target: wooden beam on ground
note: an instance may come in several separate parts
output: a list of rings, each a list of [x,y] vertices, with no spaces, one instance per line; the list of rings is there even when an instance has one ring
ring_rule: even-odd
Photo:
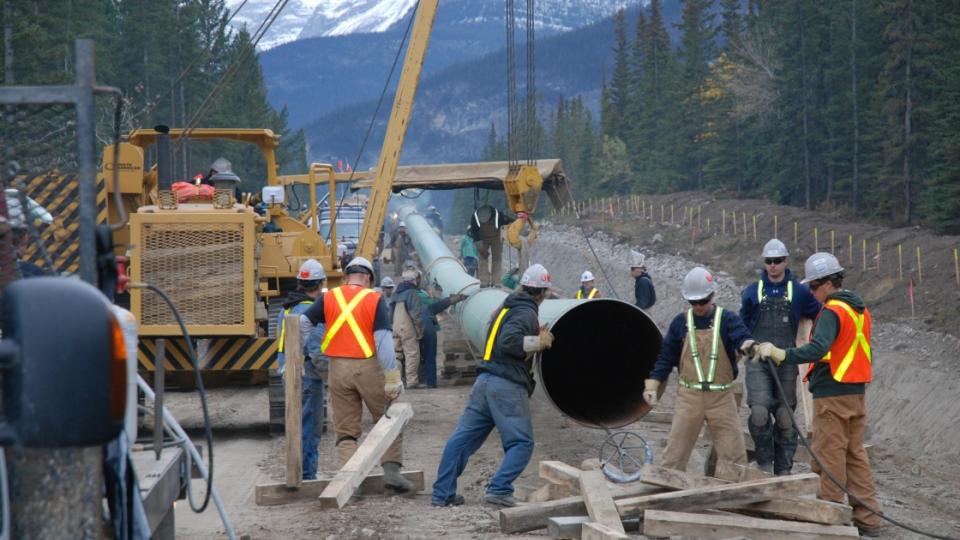
[[[757,540],[803,539],[834,539],[859,538],[858,530],[854,527],[806,523],[713,514],[700,514],[655,510],[647,510],[644,515],[644,531],[646,535],[667,536],[686,536],[700,538],[729,538],[733,536],[743,536]]]
[[[827,525],[842,525],[852,523],[852,508],[848,505],[812,498],[788,497],[753,503],[740,507],[728,509],[734,512],[768,518],[796,520]]]
[[[711,477],[703,476],[656,465],[648,464],[641,469],[641,475],[639,480],[644,483],[674,490],[688,490],[729,484],[730,482]]]
[[[555,484],[579,488],[580,476],[583,471],[577,468],[560,461],[548,461],[539,461],[539,476],[543,479]]]
[[[499,510],[499,519],[501,532],[508,534],[530,531],[545,528],[549,517],[553,517],[587,515],[587,509],[582,496],[575,496],[542,503],[530,504]],[[662,488],[636,482],[631,484],[626,484],[612,490],[613,499],[632,497],[645,494],[649,494],[663,492]]]
[[[574,496],[573,490],[570,486],[548,483],[539,488],[530,492],[526,497],[526,502],[531,503],[536,503],[549,501]]]
[[[547,519],[547,532],[550,537],[556,540],[580,540],[582,531],[582,525],[591,521],[590,516],[564,516],[562,517],[552,517]],[[642,520],[637,518],[633,518],[621,521],[625,531],[629,532],[642,533]]]
[[[583,524],[581,530],[581,540],[613,540],[630,539],[625,533],[613,528],[607,526],[601,523],[589,522]]]
[[[334,477],[330,477],[313,480],[304,480],[299,488],[289,488],[283,483],[256,485],[255,490],[255,501],[258,506],[272,506],[307,501],[315,501]],[[382,474],[371,474],[364,479],[356,493],[360,495],[370,495],[381,494],[385,492]],[[424,474],[421,470],[400,472],[403,476],[415,484],[417,491],[422,491],[425,485]]]
[[[590,458],[582,460],[580,468],[582,470],[599,470],[602,466],[598,458]]]
[[[284,345],[285,365],[284,379],[285,395],[285,432],[286,454],[286,474],[285,485],[289,488],[296,488],[302,485],[302,381],[303,359],[301,346],[300,325],[300,315],[286,315],[284,319],[285,339]]]
[[[414,415],[411,403],[392,403],[389,409],[390,417],[382,416],[352,456],[318,497],[322,508],[342,508],[380,460],[389,447],[400,434],[405,424]]]
[[[711,508],[718,509],[736,507],[755,502],[781,497],[803,496],[815,494],[819,483],[819,476],[812,473],[786,476],[694,489],[684,490],[662,494],[625,498],[616,502],[619,512],[623,516],[632,516],[649,509],[680,510],[690,511]]]
[[[588,514],[594,522],[604,525],[621,534],[625,534],[618,511],[611,493],[606,484],[605,477],[601,471],[583,471],[579,476],[580,490],[587,508]]]

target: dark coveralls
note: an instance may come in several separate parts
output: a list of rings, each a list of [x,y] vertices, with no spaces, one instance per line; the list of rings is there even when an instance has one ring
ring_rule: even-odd
[[[772,469],[776,475],[790,474],[797,445],[797,431],[790,418],[789,412],[796,409],[798,366],[784,363],[775,369],[787,396],[786,403],[782,399],[766,363],[747,362],[746,373],[747,402],[752,412],[747,426],[755,445],[755,453],[758,466]],[[770,342],[780,348],[786,349],[794,346],[800,317],[815,318],[820,309],[820,304],[813,296],[808,287],[795,280],[788,268],[781,282],[772,283],[764,270],[759,281],[746,287],[742,293],[741,316],[756,342]]]

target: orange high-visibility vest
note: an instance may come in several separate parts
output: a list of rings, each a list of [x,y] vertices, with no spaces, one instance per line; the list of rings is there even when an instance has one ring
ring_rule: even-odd
[[[370,289],[355,285],[344,285],[328,291],[324,296],[324,319],[327,326],[324,340],[321,346],[322,352],[332,357],[365,359],[375,355],[374,325],[380,294]]]
[[[843,383],[871,383],[871,374],[872,352],[870,342],[871,336],[872,316],[867,308],[860,314],[847,303],[837,299],[830,299],[822,309],[832,311],[840,321],[838,333],[827,354],[819,361],[828,363],[834,380]],[[816,364],[812,362],[805,378],[809,377]]]

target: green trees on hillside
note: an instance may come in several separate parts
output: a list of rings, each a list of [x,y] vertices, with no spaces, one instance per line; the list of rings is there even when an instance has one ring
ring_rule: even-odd
[[[590,142],[580,138],[581,152],[594,158],[571,167],[569,142],[543,155],[561,155],[581,195],[702,189],[749,197],[767,197],[778,202],[812,208],[831,208],[850,216],[861,216],[897,225],[928,224],[943,232],[960,233],[960,5],[950,0],[793,0],[786,2],[755,0],[680,0],[681,20],[673,26],[678,34],[672,45],[662,14],[665,0],[653,0],[634,22],[621,11],[614,23],[614,59],[601,99],[599,130]],[[568,100],[552,114],[558,116]],[[567,140],[554,134],[553,141]]]
[[[176,127],[187,125],[231,64],[253,46],[248,31],[233,31],[226,25],[230,15],[223,0],[68,0],[41,3],[12,0],[0,0],[3,30],[10,30],[9,47],[0,42],[4,54],[11,53],[13,62],[4,81],[17,84],[55,84],[73,81],[73,45],[76,38],[93,38],[96,43],[98,82],[123,89],[125,98],[124,131],[164,124]],[[288,133],[286,111],[274,111],[267,101],[265,85],[257,54],[248,55],[197,127],[269,127],[282,136],[278,157],[283,172],[305,171],[305,143],[302,133]],[[263,181],[264,164],[257,149],[237,143],[193,143],[181,145],[174,157],[175,178],[182,179],[207,169],[211,161],[221,155],[230,159],[244,182],[243,189],[253,190]],[[109,113],[103,113],[97,136],[103,145],[109,141]]]

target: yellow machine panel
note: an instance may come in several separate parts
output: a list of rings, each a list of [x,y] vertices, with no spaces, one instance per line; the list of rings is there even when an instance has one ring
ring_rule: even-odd
[[[258,282],[255,267],[257,261],[256,214],[238,204],[233,210],[214,211],[207,205],[197,205],[197,212],[191,212],[190,205],[181,205],[177,211],[156,211],[154,207],[144,207],[131,216],[131,277],[133,281],[153,284],[166,291],[180,311],[191,334],[197,336],[256,335],[255,305]],[[170,310],[157,294],[134,288],[131,292],[131,310],[140,322],[140,336],[170,336],[179,334],[180,330]]]

